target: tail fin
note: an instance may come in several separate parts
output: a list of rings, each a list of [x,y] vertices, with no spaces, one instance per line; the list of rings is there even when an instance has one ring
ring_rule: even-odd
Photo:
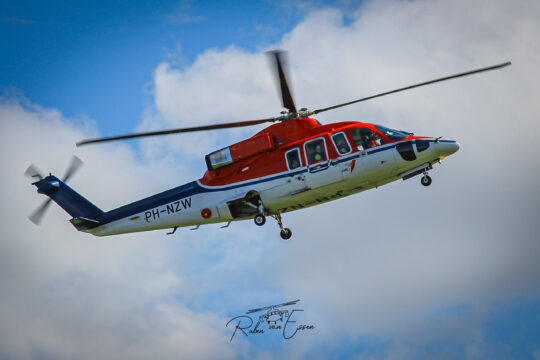
[[[90,202],[52,174],[32,184],[36,186],[38,192],[47,195],[73,217],[70,221],[79,230],[86,230],[98,226],[103,220],[103,211]]]

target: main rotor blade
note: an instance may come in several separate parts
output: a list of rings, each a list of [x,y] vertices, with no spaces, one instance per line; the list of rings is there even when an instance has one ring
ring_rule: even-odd
[[[251,126],[267,122],[274,122],[279,120],[281,118],[266,118],[268,119],[252,120],[226,123],[202,126],[182,128],[173,129],[131,134],[119,136],[108,137],[89,139],[81,141],[76,144],[78,146],[94,143],[118,140],[135,138],[153,136],[173,134],[189,132],[201,131],[228,128]]]
[[[279,80],[283,107],[287,108],[290,112],[295,113],[297,112],[290,90],[288,85],[286,73],[283,66],[286,64],[284,57],[283,58],[284,51],[275,50],[268,52],[274,55],[275,59],[275,64],[277,73]]]
[[[45,201],[44,201],[40,207],[39,207],[28,217],[34,224],[39,225],[43,216],[51,202],[50,198]]]
[[[82,166],[83,162],[77,156],[73,156],[69,167],[67,170],[65,175],[63,179],[63,182],[67,182],[70,177]]]
[[[383,96],[402,91],[435,83],[452,79],[466,76],[478,73],[497,69],[511,65],[510,61],[504,63],[469,71],[436,79],[420,83],[397,89],[381,93],[367,97],[345,103],[336,105],[330,107],[314,110],[312,114],[317,114],[326,111],[349,105],[356,103]]]

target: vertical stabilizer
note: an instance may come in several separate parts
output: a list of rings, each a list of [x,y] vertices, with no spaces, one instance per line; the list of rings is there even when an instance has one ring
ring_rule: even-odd
[[[53,175],[50,175],[32,184],[36,186],[38,192],[46,195],[64,209],[69,214],[74,218],[70,220],[78,230],[85,230],[99,225],[103,220],[103,211],[89,201]]]

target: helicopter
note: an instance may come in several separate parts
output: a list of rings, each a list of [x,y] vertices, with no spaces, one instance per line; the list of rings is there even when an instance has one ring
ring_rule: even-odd
[[[410,132],[392,129],[378,124],[354,121],[321,124],[313,115],[383,96],[439,82],[502,68],[512,64],[507,62],[419,83],[336,105],[311,111],[306,108],[297,109],[289,88],[283,50],[269,51],[277,77],[284,111],[276,117],[139,133],[117,136],[88,139],[78,142],[77,146],[118,140],[258,125],[265,123],[274,123],[249,138],[205,155],[207,169],[202,178],[109,211],[104,212],[65,183],[83,163],[75,156],[62,180],[51,174],[45,176],[32,164],[24,173],[35,180],[36,191],[49,197],[29,218],[38,225],[51,200],[56,202],[72,217],[70,221],[77,230],[100,236],[104,236],[162,229],[173,229],[166,234],[174,234],[178,228],[192,226],[194,231],[204,224],[227,223],[221,228],[226,228],[234,221],[253,219],[256,226],[264,226],[267,217],[275,218],[280,229],[280,235],[285,241],[292,236],[292,231],[283,225],[281,214],[314,206],[384,185],[400,179],[405,180],[421,175],[421,185],[428,186],[433,182],[428,172],[445,158],[460,150],[459,142],[440,137],[416,136]]]

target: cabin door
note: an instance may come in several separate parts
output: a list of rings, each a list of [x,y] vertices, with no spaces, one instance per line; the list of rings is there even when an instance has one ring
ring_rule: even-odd
[[[306,158],[308,172],[305,179],[308,186],[312,189],[327,185],[343,180],[343,176],[337,161],[329,159],[327,145],[325,139],[321,137],[307,142],[304,145],[304,151]]]

